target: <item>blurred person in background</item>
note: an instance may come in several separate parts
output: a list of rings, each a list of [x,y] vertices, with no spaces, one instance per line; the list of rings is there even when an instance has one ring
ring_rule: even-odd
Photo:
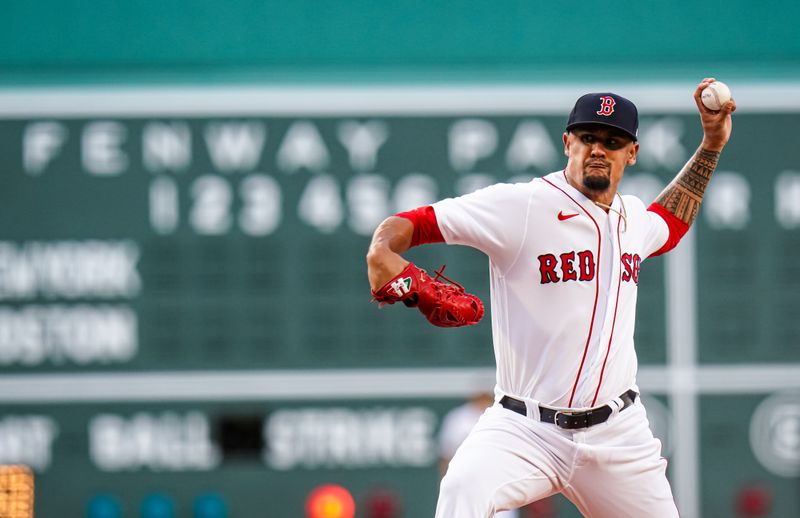
[[[494,394],[490,388],[474,391],[466,402],[450,410],[443,419],[439,435],[439,460],[440,478],[446,474],[449,463],[462,443],[486,409],[494,403]],[[520,518],[518,510],[496,512],[495,516],[499,518]]]

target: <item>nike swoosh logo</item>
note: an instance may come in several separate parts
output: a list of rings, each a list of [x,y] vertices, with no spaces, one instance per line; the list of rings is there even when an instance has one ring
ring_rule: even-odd
[[[564,214],[560,211],[557,216],[560,221],[564,221],[579,215],[578,213],[568,214]]]

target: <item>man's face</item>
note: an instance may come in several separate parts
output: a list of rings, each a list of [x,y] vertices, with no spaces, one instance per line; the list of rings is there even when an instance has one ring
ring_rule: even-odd
[[[588,197],[593,199],[613,197],[621,180],[626,166],[635,164],[639,145],[623,132],[603,125],[587,125],[574,128],[571,132],[563,134],[565,153],[568,157],[566,172],[569,182]]]

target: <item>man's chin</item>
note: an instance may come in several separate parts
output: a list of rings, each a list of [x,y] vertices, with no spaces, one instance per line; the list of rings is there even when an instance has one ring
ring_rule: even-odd
[[[604,177],[584,176],[583,181],[584,186],[590,190],[598,192],[602,192],[607,190],[610,186],[610,181],[608,177]]]

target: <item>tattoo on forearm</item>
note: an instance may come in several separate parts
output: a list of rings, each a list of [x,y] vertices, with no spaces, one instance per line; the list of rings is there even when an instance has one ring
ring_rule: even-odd
[[[707,186],[719,160],[720,153],[707,150],[700,148],[681,170],[673,181],[663,191],[656,201],[688,225],[693,223],[697,215]]]

